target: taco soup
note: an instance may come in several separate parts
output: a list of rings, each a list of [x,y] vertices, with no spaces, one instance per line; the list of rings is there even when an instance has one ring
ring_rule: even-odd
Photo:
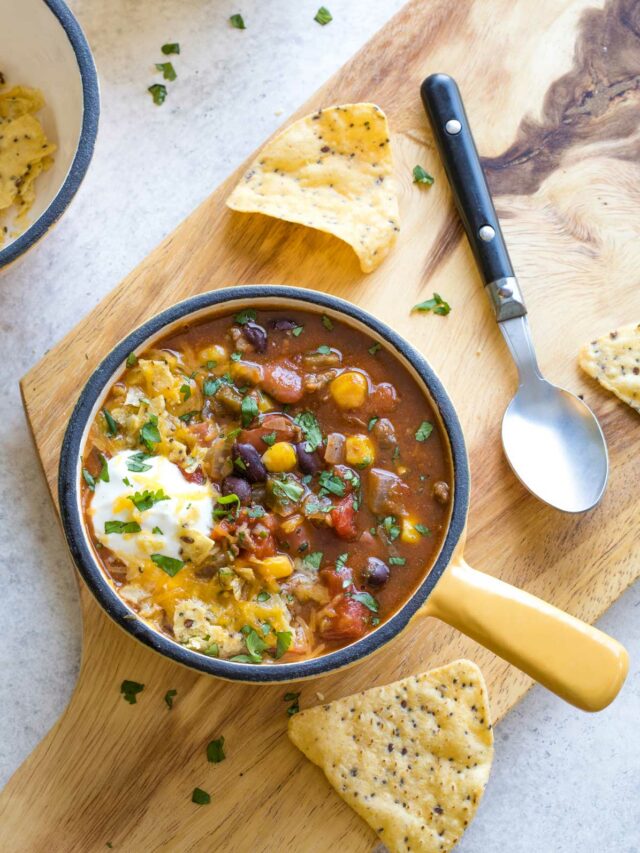
[[[245,663],[287,662],[321,655],[356,641],[391,617],[413,593],[437,558],[448,523],[453,482],[449,448],[433,406],[414,377],[391,351],[362,331],[332,316],[301,310],[249,310],[183,325],[143,352],[130,355],[120,376],[111,386],[88,432],[82,460],[82,503],[87,530],[99,560],[118,594],[139,617],[178,643],[198,653]]]

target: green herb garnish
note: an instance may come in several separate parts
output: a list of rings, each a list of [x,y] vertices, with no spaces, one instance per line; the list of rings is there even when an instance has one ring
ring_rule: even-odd
[[[155,66],[158,71],[162,72],[163,78],[170,81],[174,81],[177,77],[177,74],[172,63],[170,62],[166,62],[162,63],[156,63]]]
[[[239,29],[246,29],[245,23],[241,14],[234,14],[230,16],[229,20],[232,26],[233,27]]]
[[[320,569],[321,564],[323,557],[323,551],[316,551],[306,555],[303,559],[303,563],[316,571]]]
[[[260,602],[264,602],[270,599],[271,595],[267,592],[266,591],[262,591],[257,595],[256,600]]]
[[[277,432],[273,431],[262,436],[262,440],[267,446],[271,446],[275,443],[276,439],[276,433]]]
[[[172,577],[176,575],[181,570],[185,564],[184,561],[160,554],[151,554],[151,560],[168,575]]]
[[[346,486],[343,480],[332,473],[327,471],[322,471],[319,478],[319,484],[321,488],[320,494],[327,493],[333,494],[339,497],[343,497],[346,490]]]
[[[399,537],[400,533],[400,528],[397,523],[395,516],[387,516],[382,520],[382,525],[389,540],[393,541]]]
[[[211,801],[211,797],[209,793],[200,788],[196,787],[193,791],[192,796],[192,802],[200,805],[209,804]]]
[[[167,94],[167,90],[165,85],[156,83],[148,87],[148,90],[152,96],[154,104],[158,105],[162,105],[166,98]]]
[[[254,628],[251,628],[246,635],[245,641],[251,662],[258,663],[262,662],[262,653],[267,647],[267,645]]]
[[[131,680],[124,680],[121,684],[120,691],[124,699],[130,704],[136,704],[137,702],[136,696],[143,690],[145,685]]]
[[[323,438],[319,423],[315,415],[308,410],[297,415],[294,419],[295,422],[301,429],[305,439],[305,450],[310,453],[314,451],[321,446],[323,442]]]
[[[137,354],[136,356],[135,352],[131,352],[128,356],[126,360],[126,366],[130,368],[136,365],[138,361]]]
[[[157,526],[154,526],[152,530],[152,533],[158,535],[164,535],[162,530]]]
[[[336,571],[340,572],[345,566],[348,559],[348,553],[345,552],[336,558],[335,565]]]
[[[136,533],[141,531],[140,525],[136,522],[125,522],[118,520],[105,521],[104,534],[111,534]]]
[[[95,479],[90,473],[86,467],[82,467],[82,475],[85,482],[91,491],[95,491]]]
[[[102,412],[106,422],[106,431],[109,436],[113,436],[117,435],[118,429],[118,424],[110,413],[106,408],[102,408]]]
[[[258,414],[259,413],[257,401],[254,397],[248,396],[242,398],[241,409],[242,426],[247,427]]]
[[[259,505],[250,507],[247,514],[251,518],[260,518],[265,515],[265,511],[263,507]]]
[[[251,321],[255,321],[257,316],[256,311],[252,309],[246,309],[239,312],[234,315],[234,321],[239,324],[243,325]]]
[[[420,425],[418,429],[415,434],[415,439],[420,442],[423,442],[427,440],[431,434],[433,430],[433,425],[429,422],[425,420]]]
[[[298,325],[292,329],[292,332],[293,336],[298,337],[301,335],[304,330],[304,326],[302,325]]]
[[[321,345],[317,348],[316,352],[319,354],[327,355],[331,353],[331,349],[332,348],[327,345]]]
[[[405,565],[406,563],[406,559],[401,557],[395,556],[393,556],[389,558],[389,564],[392,565]]]
[[[145,490],[142,492],[136,492],[132,495],[128,496],[128,498],[140,512],[150,509],[156,503],[171,499],[164,492],[162,487],[155,492],[149,490]]]
[[[145,445],[149,451],[153,452],[155,445],[161,441],[160,433],[157,425],[158,421],[157,416],[151,414],[149,421],[142,426],[139,436],[141,443],[145,444]]]
[[[381,344],[376,342],[372,346],[368,348],[368,352],[372,355],[375,355],[381,348]]]
[[[190,398],[191,394],[191,387],[185,382],[179,389],[181,394],[183,398],[183,402]]]
[[[371,611],[375,613],[378,611],[379,607],[378,603],[374,597],[368,592],[355,592],[349,594],[349,597],[361,603]]]
[[[426,185],[431,185],[434,183],[434,179],[421,165],[416,165],[413,169],[413,182]]]
[[[412,311],[427,312],[432,312],[437,315],[444,316],[448,315],[451,311],[451,307],[439,294],[434,292],[432,298],[417,304],[412,308]]]
[[[331,14],[327,8],[323,6],[321,6],[314,17],[314,20],[323,26],[331,22],[333,19]]]
[[[213,643],[206,649],[203,652],[205,655],[213,657],[219,657],[219,646],[217,643]]]
[[[274,495],[284,503],[291,501],[298,502],[304,493],[304,487],[294,480],[283,480],[274,478],[272,481]]]
[[[200,410],[192,410],[182,414],[178,416],[180,420],[188,424],[194,417],[198,417],[201,413]]]
[[[150,470],[152,466],[148,465],[145,460],[152,458],[147,454],[141,451],[129,456],[126,461],[127,470],[134,472],[142,472]]]
[[[169,709],[172,709],[173,705],[173,699],[177,694],[177,689],[172,689],[167,691],[164,697],[164,700]]]
[[[321,319],[323,327],[329,331],[333,330],[334,326],[332,321],[327,315],[323,314]]]
[[[224,750],[224,743],[225,739],[222,735],[220,738],[210,741],[207,747],[206,752],[208,761],[212,763],[221,763],[226,757]]]
[[[369,420],[368,425],[368,431],[371,431],[380,418],[377,417],[373,417]]]
[[[162,53],[166,55],[176,54],[180,54],[180,43],[164,43],[161,48]]]
[[[428,536],[432,534],[429,528],[422,524],[415,524],[413,525],[415,529],[415,530],[419,532],[419,533],[424,536]]]
[[[275,658],[278,659],[282,657],[290,647],[292,640],[292,633],[287,631],[282,632],[276,632],[276,647]]]

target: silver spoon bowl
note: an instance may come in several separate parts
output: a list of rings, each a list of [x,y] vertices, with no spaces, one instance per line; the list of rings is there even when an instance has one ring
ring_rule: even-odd
[[[602,498],[608,478],[608,455],[605,439],[595,415],[583,401],[569,392],[550,383],[540,374],[530,333],[524,300],[516,279],[457,85],[452,77],[436,73],[425,80],[421,88],[422,99],[445,167],[455,201],[499,325],[519,372],[519,387],[504,416],[502,424],[502,442],[508,461],[517,477],[535,496],[561,511],[576,513],[591,509]]]

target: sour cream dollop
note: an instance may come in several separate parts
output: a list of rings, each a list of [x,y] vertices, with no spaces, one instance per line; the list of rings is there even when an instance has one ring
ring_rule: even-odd
[[[150,467],[144,471],[132,471],[127,464],[134,451],[121,451],[108,461],[108,482],[97,480],[94,493],[88,510],[96,538],[127,565],[137,565],[149,561],[151,554],[160,554],[180,560],[181,550],[180,537],[193,530],[208,536],[212,528],[214,497],[211,485],[193,483],[186,480],[179,467],[162,456],[154,456],[143,460],[143,464]],[[140,510],[130,498],[146,490],[156,495],[159,489],[168,499],[156,500],[149,509]],[[142,528],[139,532],[125,533],[105,533],[105,526],[108,521],[135,522]]]

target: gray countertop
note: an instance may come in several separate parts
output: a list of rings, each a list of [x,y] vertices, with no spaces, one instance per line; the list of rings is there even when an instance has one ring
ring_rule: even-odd
[[[4,636],[0,651],[4,701],[0,724],[0,783],[4,783],[59,716],[73,690],[80,655],[80,618],[76,586],[20,403],[18,379],[172,229],[273,130],[401,6],[401,0],[354,0],[329,3],[335,21],[324,29],[313,21],[319,0],[180,0],[110,0],[106,3],[71,0],[94,52],[101,81],[102,113],[94,161],[75,202],[52,234],[0,280],[0,318],[2,358],[0,502],[1,574],[0,622]],[[536,687],[497,728],[494,772],[478,816],[458,849],[474,853],[636,853],[640,850],[640,668],[640,588],[636,584],[605,616],[600,624],[628,647],[632,663],[628,682],[612,707],[593,717],[575,710]],[[162,42],[180,41],[183,53],[174,60],[179,76],[162,108],[153,105],[147,92]],[[227,17],[241,11],[248,29],[232,30]]]

